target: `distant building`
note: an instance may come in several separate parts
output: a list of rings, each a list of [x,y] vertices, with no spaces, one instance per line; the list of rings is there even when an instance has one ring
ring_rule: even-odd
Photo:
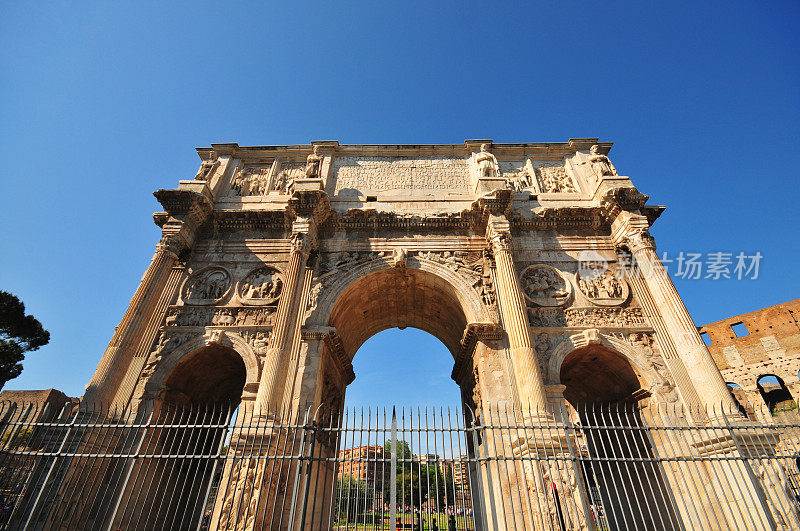
[[[338,455],[339,464],[338,475],[339,478],[348,477],[372,483],[382,484],[384,476],[389,473],[389,465],[383,461],[384,450],[383,446],[373,445],[341,450]]]
[[[800,394],[800,298],[792,301],[731,317],[699,327],[699,331],[731,391],[741,404],[759,405],[763,401],[774,415],[784,408],[794,408]]]

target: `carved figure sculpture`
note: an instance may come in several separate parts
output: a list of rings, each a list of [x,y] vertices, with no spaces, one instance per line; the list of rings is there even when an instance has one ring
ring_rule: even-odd
[[[322,160],[322,156],[319,153],[319,146],[315,145],[311,154],[308,155],[305,170],[305,174],[306,178],[320,178],[320,168]]]
[[[184,293],[184,299],[188,301],[213,301],[222,298],[228,290],[230,283],[230,278],[227,272],[221,269],[216,268],[212,268],[198,274],[187,283]]]
[[[489,145],[485,144],[482,144],[480,150],[475,159],[479,173],[479,177],[483,178],[487,178],[497,177],[498,173],[498,163],[496,157],[491,153],[487,151]]]
[[[407,259],[407,252],[405,248],[397,248],[393,250],[392,260],[394,267],[402,268],[406,267]]]
[[[524,278],[524,289],[530,298],[555,298],[564,297],[568,294],[563,288],[564,281],[553,272],[547,269],[541,269],[537,268],[530,271]]]
[[[510,188],[515,191],[520,192],[528,188],[532,187],[530,176],[525,168],[524,168],[512,174],[510,178],[507,180]]]
[[[212,176],[214,171],[219,164],[218,156],[215,151],[211,151],[208,159],[202,161],[201,165],[195,177],[195,180],[208,180]]]
[[[271,267],[266,266],[257,269],[248,274],[242,281],[239,286],[239,295],[245,302],[258,303],[269,303],[273,302],[280,296],[282,289],[282,280],[277,270]]]
[[[607,175],[614,176],[612,175],[617,175],[617,171],[607,156],[599,152],[599,145],[594,145],[590,148],[589,161],[591,167],[597,176],[601,178]]]
[[[286,171],[282,171],[277,174],[273,189],[282,193],[286,192],[288,185],[288,175]]]

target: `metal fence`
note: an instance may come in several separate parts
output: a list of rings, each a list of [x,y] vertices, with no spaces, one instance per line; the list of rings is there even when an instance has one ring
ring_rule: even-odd
[[[559,403],[546,413],[487,407],[477,416],[469,410],[347,410],[338,415],[319,409],[290,414],[255,415],[250,405],[212,404],[191,407],[147,402],[134,409],[119,412],[70,403],[59,410],[48,405],[4,403],[0,405],[0,525],[4,529],[410,529],[473,530],[506,529],[800,529],[798,456],[800,452],[800,419],[793,409],[776,417],[748,408],[750,418],[736,416],[739,412],[689,411],[674,406],[592,405],[575,408]]]

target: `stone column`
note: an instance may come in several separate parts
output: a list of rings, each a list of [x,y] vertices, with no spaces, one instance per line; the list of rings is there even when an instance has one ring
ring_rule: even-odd
[[[142,336],[143,332],[168,280],[171,271],[176,262],[180,246],[175,238],[164,238],[157,246],[154,256],[133,296],[126,312],[117,328],[92,378],[86,388],[84,402],[88,404],[99,403],[109,405],[116,395],[117,389],[125,376],[129,364]]]
[[[515,376],[523,409],[528,409],[526,415],[546,416],[546,394],[539,364],[529,329],[527,309],[513,261],[511,246],[510,224],[504,215],[491,214],[487,228],[487,235],[496,265],[497,296],[503,325],[507,334],[511,359],[513,364]]]
[[[307,258],[314,244],[313,225],[307,220],[298,219],[293,226],[293,234],[291,240],[291,250],[287,268],[284,275],[284,285],[277,310],[275,323],[269,342],[269,347],[264,362],[264,367],[256,399],[256,413],[263,415],[280,408],[282,404],[291,344],[292,334],[299,313],[297,301],[305,279]]]
[[[691,380],[702,402],[712,415],[721,413],[738,415],[738,411],[723,378],[698,332],[696,327],[664,267],[656,253],[654,240],[648,232],[649,224],[644,216],[621,210],[612,220],[612,237],[615,243],[627,246],[632,253],[643,278],[656,306],[684,364]]]

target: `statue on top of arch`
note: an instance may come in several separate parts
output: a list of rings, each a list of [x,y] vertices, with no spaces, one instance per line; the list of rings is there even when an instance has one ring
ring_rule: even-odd
[[[495,155],[488,151],[488,144],[481,144],[480,152],[476,155],[475,160],[478,170],[479,178],[496,178],[499,173],[499,167],[497,159]]]

